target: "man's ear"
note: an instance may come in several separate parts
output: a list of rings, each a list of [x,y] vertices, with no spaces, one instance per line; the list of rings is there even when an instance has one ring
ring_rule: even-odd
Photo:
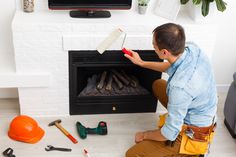
[[[170,52],[166,49],[162,49],[161,51],[163,55],[168,56],[170,55]]]

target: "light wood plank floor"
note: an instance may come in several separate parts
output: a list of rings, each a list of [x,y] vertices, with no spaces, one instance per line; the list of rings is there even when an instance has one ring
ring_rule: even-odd
[[[9,124],[14,117],[19,114],[19,105],[17,99],[1,99],[0,102],[0,149],[0,153],[9,147],[13,148],[16,157],[49,157],[53,156],[62,157],[84,157],[83,150],[85,148],[89,150],[91,157],[123,157],[127,149],[134,144],[134,136],[135,132],[155,128],[158,117],[158,113],[120,114],[88,115],[81,115],[65,117],[34,118],[45,131],[45,135],[42,140],[35,144],[31,144],[23,143],[11,140],[7,135]],[[236,140],[231,137],[223,123],[224,116],[223,113],[223,109],[226,93],[219,93],[218,116],[218,125],[216,133],[209,157],[236,157]],[[96,127],[98,122],[102,120],[108,123],[108,135],[104,136],[88,135],[87,139],[84,140],[80,139],[76,131],[75,124],[78,120],[87,127]],[[48,127],[48,123],[57,119],[62,119],[62,126],[68,130],[73,136],[77,138],[79,142],[78,144],[74,144],[70,141],[55,127]],[[46,152],[44,149],[48,145],[52,145],[54,146],[71,148],[73,152],[57,152],[59,151]]]

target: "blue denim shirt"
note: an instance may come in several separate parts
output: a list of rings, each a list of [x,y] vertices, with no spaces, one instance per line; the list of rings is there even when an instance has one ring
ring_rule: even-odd
[[[216,114],[217,106],[217,96],[216,87],[211,66],[206,55],[202,51],[198,46],[193,43],[188,43],[183,54],[177,60],[170,68],[166,71],[169,76],[167,83],[168,107],[168,116],[165,125],[162,127],[161,132],[163,136],[172,141],[176,139],[181,129],[183,124],[193,125],[198,126],[208,126],[212,124],[213,119]]]

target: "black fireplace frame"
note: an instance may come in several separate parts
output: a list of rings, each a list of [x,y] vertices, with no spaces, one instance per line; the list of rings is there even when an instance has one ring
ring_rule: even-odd
[[[69,51],[69,91],[70,111],[70,115],[85,114],[94,114],[117,113],[131,113],[152,112],[156,112],[157,102],[157,98],[152,95],[152,82],[157,79],[161,78],[162,73],[160,72],[142,68],[133,64],[129,60],[124,57],[122,52],[118,50],[107,51],[101,55],[96,51],[86,51]],[[102,68],[103,69],[108,69],[112,68],[123,68],[128,69],[139,75],[140,83],[151,93],[147,95],[138,95],[116,96],[104,96],[82,97],[77,96],[85,85],[87,76],[82,76],[86,78],[81,79],[78,75],[79,71],[84,71],[84,73],[89,73],[90,70]],[[158,61],[162,62],[163,60],[160,59],[153,50],[135,50],[141,57],[143,59],[147,61]]]

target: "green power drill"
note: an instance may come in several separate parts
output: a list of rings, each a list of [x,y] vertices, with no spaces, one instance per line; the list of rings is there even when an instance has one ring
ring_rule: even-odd
[[[94,134],[103,135],[107,135],[107,126],[106,122],[102,121],[101,121],[97,124],[99,125],[95,128],[87,128],[84,126],[79,122],[76,123],[77,131],[80,137],[80,138],[85,139],[87,136],[87,134]]]

